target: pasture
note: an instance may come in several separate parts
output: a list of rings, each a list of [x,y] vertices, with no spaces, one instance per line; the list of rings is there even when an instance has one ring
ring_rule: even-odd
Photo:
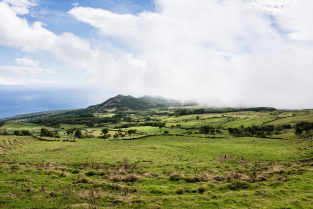
[[[300,121],[313,121],[312,111],[293,111],[255,112],[251,111],[239,112],[174,115],[174,110],[162,111],[160,115],[156,112],[143,111],[126,115],[128,121],[122,120],[118,123],[107,123],[96,126],[61,124],[57,127],[49,127],[32,123],[8,123],[0,128],[11,135],[0,135],[0,208],[217,208],[313,208],[313,142],[311,138],[305,138],[295,135],[294,125]],[[274,125],[275,131],[263,137],[234,137],[229,133],[228,128],[250,127],[254,125],[261,126]],[[68,136],[66,131],[72,128],[81,129],[84,136],[91,133],[92,137],[67,141]],[[60,138],[41,137],[44,141],[39,140],[41,128],[46,128],[52,132],[58,130]],[[207,135],[200,130],[202,126],[212,126],[220,131]],[[28,129],[36,138],[29,136],[14,136],[13,132]],[[111,136],[104,139],[101,130],[107,127]],[[98,117],[114,117],[113,112],[101,114]],[[129,137],[126,132],[131,129],[136,129],[136,133]],[[290,123],[291,128],[283,129],[279,127]],[[112,135],[122,133],[117,139]],[[157,126],[163,122],[165,126]]]
[[[233,138],[215,139],[181,136],[154,136],[136,140],[118,141],[112,141],[97,139],[79,139],[75,143],[62,141],[50,142],[39,141],[30,137],[1,136],[1,183],[0,204],[1,208],[105,208],[109,207],[120,208],[223,208],[312,208],[313,182],[311,177],[313,173],[312,162],[301,162],[301,159],[308,158],[312,153],[313,144],[311,140],[288,140],[253,138]]]

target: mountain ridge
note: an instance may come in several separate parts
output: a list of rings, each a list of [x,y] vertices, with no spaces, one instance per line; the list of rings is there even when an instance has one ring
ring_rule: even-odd
[[[119,94],[117,96],[110,98],[104,102],[100,104],[91,106],[87,108],[92,110],[96,113],[107,112],[105,111],[114,110],[118,110],[122,111],[129,110],[143,110],[153,108],[158,106],[154,103],[149,101],[142,98],[137,98],[130,95],[127,95],[127,96]]]

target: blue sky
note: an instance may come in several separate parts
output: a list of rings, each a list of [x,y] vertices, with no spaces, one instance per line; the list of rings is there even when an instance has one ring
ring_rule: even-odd
[[[280,108],[312,108],[313,100],[308,95],[313,86],[310,79],[312,75],[313,33],[313,16],[311,10],[313,2],[309,0],[235,0],[229,1],[211,0],[83,0],[76,1],[62,0],[53,1],[47,0],[1,0],[0,8],[0,86],[16,86],[34,88],[59,89],[85,89],[123,93],[138,96],[146,94],[163,96],[185,100],[193,99],[212,106],[272,106]]]
[[[99,37],[97,30],[88,24],[78,20],[68,13],[72,9],[79,6],[84,7],[88,7],[99,8],[111,11],[118,14],[128,14],[130,13],[135,15],[143,11],[154,11],[155,9],[153,1],[147,0],[137,0],[133,1],[125,0],[118,0],[114,1],[108,0],[79,0],[81,1],[63,0],[50,1],[48,0],[37,0],[35,1],[29,1],[36,5],[26,8],[30,11],[27,14],[19,15],[20,19],[26,19],[30,25],[39,21],[43,23],[44,28],[52,32],[57,35],[61,35],[63,33],[71,33],[88,40],[99,42],[97,41],[103,37]],[[2,66],[16,66],[16,59],[25,57],[29,59],[39,61],[41,67],[48,71],[51,70],[57,70],[62,71],[52,75],[40,75],[39,78],[44,80],[39,83],[40,87],[44,81],[53,79],[60,80],[64,77],[62,85],[66,88],[75,88],[80,87],[85,77],[85,72],[63,62],[48,52],[42,51],[28,52],[15,47],[9,47],[4,45],[0,45],[0,60]],[[0,75],[9,77],[13,74],[12,71],[2,71]],[[25,75],[25,72],[23,77],[34,77],[34,74]],[[112,42],[118,45],[119,43],[107,37]],[[72,81],[70,85],[66,84],[69,78]],[[47,88],[52,88],[47,81]],[[16,3],[23,2],[25,1],[16,1]],[[72,75],[68,78],[66,74]],[[36,86],[38,83],[30,84]],[[19,71],[18,74],[22,74]],[[9,4],[11,7],[14,6]]]
[[[129,13],[133,14],[137,14],[143,11],[151,11],[155,10],[154,2],[150,0],[114,0],[116,1],[108,0],[82,0],[78,1],[66,0],[58,0],[54,1],[44,0],[35,1],[38,5],[31,10],[31,14],[27,16],[28,22],[39,21],[43,22],[47,24],[46,28],[52,31],[57,34],[61,34],[66,31],[67,32],[71,32],[77,35],[85,37],[89,36],[93,28],[89,25],[81,22],[66,13],[76,6],[98,8],[111,11],[118,14],[125,14]],[[35,17],[30,16],[34,15]]]

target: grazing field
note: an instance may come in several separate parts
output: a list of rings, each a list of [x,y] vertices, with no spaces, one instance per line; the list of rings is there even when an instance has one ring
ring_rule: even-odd
[[[104,208],[108,207],[125,208],[222,208],[312,208],[313,200],[313,171],[312,162],[300,162],[312,155],[313,147],[312,140],[291,140],[252,138],[231,138],[217,139],[180,136],[158,136],[148,137],[136,140],[118,141],[112,141],[97,139],[79,139],[75,142],[55,141],[57,142],[39,141],[30,137],[1,136],[1,168],[0,172],[1,182],[0,204],[1,208]]]
[[[172,109],[164,110],[151,109],[143,111],[97,113],[98,122],[89,123],[85,116],[81,118],[70,112],[70,116],[62,115],[58,118],[38,121],[34,120],[23,122],[8,122],[1,127],[0,143],[0,208],[217,208],[313,208],[313,144],[311,132],[313,128],[313,114],[312,110],[296,111],[245,111],[180,115]],[[298,122],[304,122],[301,130],[300,134],[295,134]],[[63,119],[74,124],[54,123]],[[24,134],[32,136],[20,136]]]

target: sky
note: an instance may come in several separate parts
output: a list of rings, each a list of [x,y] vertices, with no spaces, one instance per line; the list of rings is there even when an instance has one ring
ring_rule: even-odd
[[[313,108],[313,98],[311,94],[313,87],[313,0],[307,0],[93,0],[1,0],[0,5],[0,86],[13,86],[22,88],[69,89],[90,89],[90,91],[107,91],[136,96],[152,95],[184,100],[194,100],[207,105],[219,107],[236,107],[269,106],[278,108],[297,109]]]

